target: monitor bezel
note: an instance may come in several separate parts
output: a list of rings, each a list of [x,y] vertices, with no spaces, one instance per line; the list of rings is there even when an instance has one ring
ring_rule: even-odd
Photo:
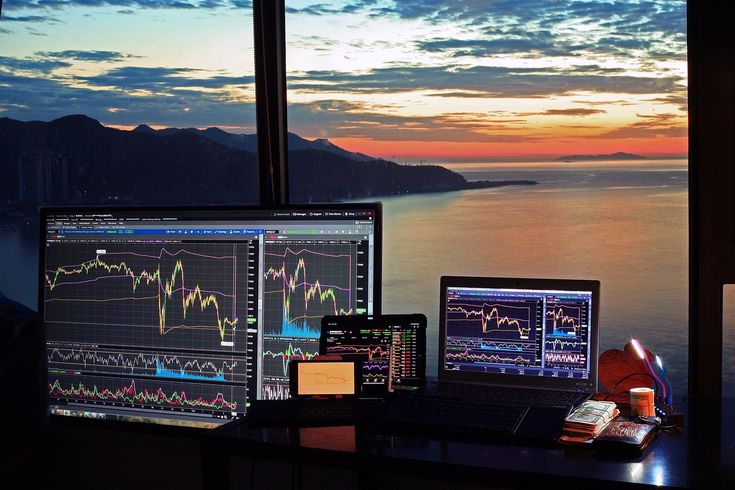
[[[460,276],[442,276],[440,280],[440,296],[438,352],[438,380],[444,382],[461,382],[479,384],[489,384],[501,386],[513,386],[593,393],[597,391],[598,377],[599,337],[600,281],[596,280],[486,277]],[[462,288],[482,288],[577,291],[591,291],[592,297],[591,330],[595,333],[591,336],[590,357],[590,375],[588,379],[514,375],[495,373],[482,373],[463,371],[447,370],[445,363],[446,313],[446,297],[448,288]]]
[[[156,206],[158,205],[132,206],[91,205],[87,206],[43,206],[39,208],[39,254],[38,267],[37,310],[42,320],[44,316],[44,296],[45,252],[47,237],[47,228],[46,224],[48,217],[55,214],[72,213],[133,213],[137,212],[166,213],[173,215],[180,213],[189,213],[193,215],[215,213],[228,213],[222,219],[237,219],[236,212],[245,214],[255,211],[329,211],[360,210],[373,211],[373,314],[380,314],[382,306],[382,278],[383,216],[382,201],[353,203],[328,203],[251,205]],[[47,396],[46,410],[52,420],[61,421],[75,425],[89,425],[135,429],[139,427],[155,427],[163,433],[182,431],[209,431],[218,429],[156,423],[154,420],[144,422],[115,419],[109,420],[51,414],[52,400]],[[44,374],[48,376],[48,369],[45,365]],[[288,219],[283,217],[272,217],[272,219]],[[243,219],[253,219],[243,215]]]

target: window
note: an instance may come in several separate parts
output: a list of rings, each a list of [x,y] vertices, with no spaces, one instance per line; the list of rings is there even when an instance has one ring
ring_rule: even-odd
[[[534,2],[459,3],[455,2],[314,2],[291,0],[286,3],[287,62],[290,186],[292,200],[382,199],[385,206],[383,310],[389,313],[424,311],[429,316],[429,371],[435,370],[439,277],[444,274],[584,278],[602,280],[601,351],[621,347],[633,334],[664,359],[676,393],[687,392],[687,362],[681,352],[687,341],[687,120],[686,2]]]
[[[50,3],[38,0],[4,0],[0,28],[0,160],[6,176],[0,183],[0,271],[0,291],[35,308],[37,290],[35,274],[37,257],[38,205],[139,204],[183,205],[256,203],[258,199],[255,124],[254,64],[251,2],[238,0],[216,1],[195,0],[151,2],[136,0],[116,2],[91,2],[72,0]]]

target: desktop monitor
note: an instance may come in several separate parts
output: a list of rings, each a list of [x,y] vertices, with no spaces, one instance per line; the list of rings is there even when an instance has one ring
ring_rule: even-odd
[[[49,405],[51,414],[211,428],[244,414],[250,400],[286,398],[289,391],[288,362],[309,359],[318,354],[321,319],[324,315],[374,314],[380,312],[381,205],[363,203],[272,207],[134,208],[48,208],[41,211],[41,236],[39,310],[45,322]]]

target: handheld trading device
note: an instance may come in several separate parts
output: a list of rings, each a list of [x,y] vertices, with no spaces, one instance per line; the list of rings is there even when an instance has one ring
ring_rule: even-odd
[[[361,360],[361,375],[360,379],[363,393],[375,395],[398,389],[410,389],[425,385],[426,349],[426,317],[422,314],[393,315],[326,316],[322,320],[322,328],[320,342],[320,355],[339,355],[344,359]]]
[[[291,361],[289,365],[290,381],[290,393],[292,397],[317,396],[331,396],[354,397],[360,395],[360,367],[358,362],[341,360],[325,360],[313,359],[308,361],[298,360]]]

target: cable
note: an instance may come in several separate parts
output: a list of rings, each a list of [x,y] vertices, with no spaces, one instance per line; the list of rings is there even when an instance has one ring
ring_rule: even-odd
[[[613,385],[608,391],[605,396],[604,400],[608,400],[609,397],[613,392],[618,385],[627,379],[637,375],[646,376],[650,378],[654,381],[654,398],[657,393],[656,389],[657,385],[656,379],[649,373],[645,372],[633,372],[635,373],[630,373],[623,377],[613,384]]]

